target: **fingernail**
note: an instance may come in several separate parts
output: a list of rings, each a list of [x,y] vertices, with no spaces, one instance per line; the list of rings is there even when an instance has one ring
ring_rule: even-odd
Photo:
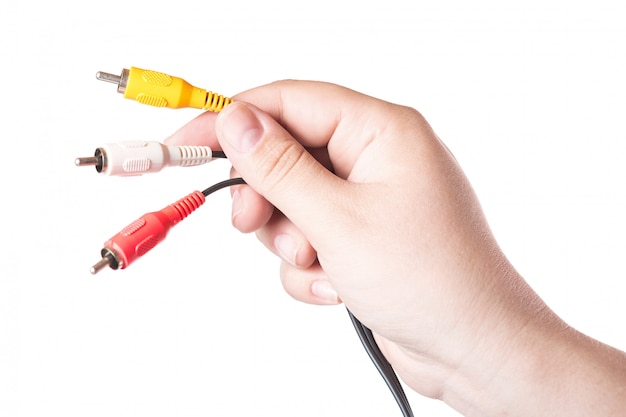
[[[276,249],[279,253],[282,258],[294,266],[297,266],[296,262],[296,258],[300,247],[299,246],[293,237],[287,234],[280,234],[275,237],[274,241],[274,245]]]
[[[231,218],[234,222],[234,220],[238,215],[242,213],[244,209],[244,205],[243,200],[239,191],[240,190],[236,190],[233,192],[232,201],[232,211]]]
[[[336,304],[340,302],[340,300],[337,293],[332,286],[331,283],[323,279],[312,282],[311,287],[311,293],[321,300],[326,302],[330,304]]]
[[[244,103],[232,103],[222,112],[224,117],[221,121],[221,132],[224,138],[229,142],[238,150],[243,153],[249,152],[254,148],[261,138],[263,133],[263,127],[254,113]]]

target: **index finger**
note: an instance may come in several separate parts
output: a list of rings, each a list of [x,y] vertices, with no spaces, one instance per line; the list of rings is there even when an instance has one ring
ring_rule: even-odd
[[[375,135],[386,127],[393,112],[390,103],[377,99],[336,84],[316,81],[282,80],[251,89],[233,96],[233,100],[248,102],[263,110],[276,120],[297,140],[307,148],[328,148],[329,153],[333,154],[340,171],[348,172],[362,151],[371,141]],[[207,145],[214,149],[220,149],[215,132],[215,121],[220,114],[206,112],[197,117],[179,130],[166,140],[170,144]]]
[[[248,102],[255,105],[269,114],[280,123],[306,147],[320,147],[324,146],[335,130],[342,117],[342,107],[347,96],[358,93],[337,85],[323,82],[284,80],[253,88],[233,96],[232,100]],[[206,111],[192,120],[165,140],[170,144],[198,145],[219,146],[215,133],[214,125],[218,114]]]

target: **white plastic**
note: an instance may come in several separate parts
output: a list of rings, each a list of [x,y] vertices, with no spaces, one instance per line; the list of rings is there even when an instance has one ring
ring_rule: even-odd
[[[150,173],[156,173],[168,166],[195,166],[204,164],[212,160],[212,152],[209,146],[185,146],[167,145],[154,141],[125,141],[116,143],[107,144],[100,148],[103,159],[102,173],[113,176],[135,176]]]

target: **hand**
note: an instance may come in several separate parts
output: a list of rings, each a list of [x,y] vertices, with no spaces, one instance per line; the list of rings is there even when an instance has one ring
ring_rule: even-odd
[[[512,404],[506,389],[520,388],[514,383],[502,388],[500,378],[517,367],[516,359],[531,355],[517,346],[535,341],[555,343],[555,335],[576,336],[527,285],[502,253],[489,228],[475,194],[457,162],[418,111],[372,98],[336,85],[315,82],[283,81],[243,92],[221,114],[204,113],[168,139],[170,143],[201,144],[223,149],[235,168],[232,175],[243,176],[249,185],[233,189],[233,225],[244,232],[255,231],[265,246],[282,258],[281,278],[286,291],[297,299],[314,304],[334,304],[342,301],[367,326],[375,332],[380,347],[401,378],[416,391],[428,396],[441,398],[460,410],[484,407],[494,412]],[[493,398],[485,399],[485,392],[492,392]]]

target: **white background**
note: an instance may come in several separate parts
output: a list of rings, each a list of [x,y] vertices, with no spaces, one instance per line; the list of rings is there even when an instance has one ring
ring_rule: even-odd
[[[158,175],[127,179],[98,176],[92,168],[76,168],[73,161],[105,143],[128,139],[163,140],[199,111],[155,109],[122,98],[111,84],[98,82],[93,75],[100,70],[116,73],[132,65],[180,76],[193,84],[228,95],[282,78],[326,80],[421,110],[460,161],[478,193],[494,232],[513,263],[554,310],[573,326],[609,344],[626,350],[624,287],[626,184],[626,15],[621,1],[361,1],[357,3],[274,1],[83,2],[7,1],[0,11],[1,143],[0,416],[387,416],[400,415],[394,401],[361,348],[342,307],[312,307],[295,302],[281,290],[277,261],[250,235],[241,235],[230,226],[230,200],[223,190],[171,232],[167,241],[127,270],[88,274],[104,241],[141,214],[161,208],[196,189],[202,189],[228,176],[227,160],[192,169],[171,169]],[[416,416],[457,416],[444,404],[409,393]]]

